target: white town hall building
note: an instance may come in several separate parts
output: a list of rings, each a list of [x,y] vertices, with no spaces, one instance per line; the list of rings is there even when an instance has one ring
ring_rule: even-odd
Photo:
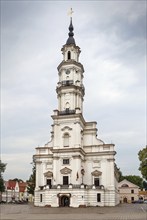
[[[36,168],[36,178],[35,197],[34,206],[47,206],[56,207],[65,206],[76,207],[99,206],[116,206],[119,202],[117,180],[117,175],[115,163],[115,155],[114,144],[106,144],[101,140],[97,138],[96,121],[86,122],[83,115],[83,99],[85,92],[83,84],[83,78],[84,70],[83,65],[79,62],[80,48],[77,46],[73,37],[74,33],[73,32],[72,17],[70,21],[68,38],[66,43],[62,48],[63,59],[58,68],[59,81],[58,81],[56,90],[58,101],[58,108],[52,116],[53,122],[51,134],[51,141],[41,147],[36,147],[36,153],[33,157]]]

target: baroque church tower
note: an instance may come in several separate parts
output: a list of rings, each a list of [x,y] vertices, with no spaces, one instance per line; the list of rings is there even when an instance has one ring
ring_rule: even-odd
[[[116,177],[114,144],[106,144],[101,140],[97,138],[97,130],[95,121],[90,122],[86,122],[83,116],[83,102],[85,93],[85,89],[83,83],[83,78],[84,70],[83,65],[79,62],[80,48],[76,45],[74,37],[72,19],[71,17],[68,38],[65,45],[61,49],[64,58],[57,68],[59,79],[56,89],[58,101],[58,108],[52,116],[53,122],[51,134],[51,141],[41,147],[36,147],[36,153],[33,157],[35,163],[36,169],[35,206],[45,206],[47,205],[53,207],[68,206],[72,207],[89,206],[115,206],[119,202],[118,198],[117,179]]]

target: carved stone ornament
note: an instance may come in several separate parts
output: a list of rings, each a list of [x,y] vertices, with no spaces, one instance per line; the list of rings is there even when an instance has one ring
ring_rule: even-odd
[[[73,129],[68,126],[65,126],[65,127],[61,129],[63,131],[67,129],[67,130],[71,130]]]
[[[53,173],[50,171],[46,171],[48,172],[44,173],[44,176],[47,177],[53,177]]]
[[[72,170],[66,167],[60,170],[61,174],[69,174],[73,171]]]
[[[93,171],[91,174],[94,176],[99,176],[103,173],[97,170]]]

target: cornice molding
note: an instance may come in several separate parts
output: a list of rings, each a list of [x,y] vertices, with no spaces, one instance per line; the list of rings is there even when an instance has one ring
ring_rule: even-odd
[[[57,68],[60,73],[61,68],[65,68],[63,67],[66,66],[70,65],[70,69],[71,68],[71,64],[76,66],[80,67],[83,73],[84,73],[84,68],[82,64],[81,63],[71,59],[70,60],[64,61],[64,60],[59,64]]]
[[[75,155],[71,156],[75,159],[78,158],[76,159],[81,159],[81,155]]]
[[[68,152],[75,154],[73,153],[77,153],[77,152],[82,154],[82,156],[85,156],[85,151],[81,148],[73,148],[67,147],[69,148],[65,147],[67,148],[53,149],[52,152],[55,153],[70,153]]]

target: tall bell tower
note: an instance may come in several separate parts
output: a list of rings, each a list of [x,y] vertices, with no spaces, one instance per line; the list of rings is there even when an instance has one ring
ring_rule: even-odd
[[[79,58],[81,50],[76,44],[75,42],[73,30],[74,30],[72,22],[72,16],[70,19],[68,38],[65,45],[64,44],[61,50],[63,55],[63,59],[57,68],[58,70],[59,81],[58,81],[56,89],[58,102],[58,108],[54,112],[52,116],[54,122],[52,126],[52,131],[53,149],[61,149],[67,147],[71,149],[74,148],[79,148],[83,147],[83,133],[85,122],[83,115],[83,103],[85,91],[83,83],[83,76],[84,70],[83,65],[79,62]]]
[[[58,69],[59,80],[56,91],[57,92],[58,102],[58,107],[59,115],[66,114],[75,114],[77,110],[82,113],[83,109],[83,98],[85,93],[84,91],[83,80],[83,76],[84,70],[83,65],[79,62],[80,48],[76,45],[74,37],[72,21],[72,16],[70,19],[69,34],[69,36],[66,43],[62,48],[61,50],[63,55],[63,61],[59,64]]]

